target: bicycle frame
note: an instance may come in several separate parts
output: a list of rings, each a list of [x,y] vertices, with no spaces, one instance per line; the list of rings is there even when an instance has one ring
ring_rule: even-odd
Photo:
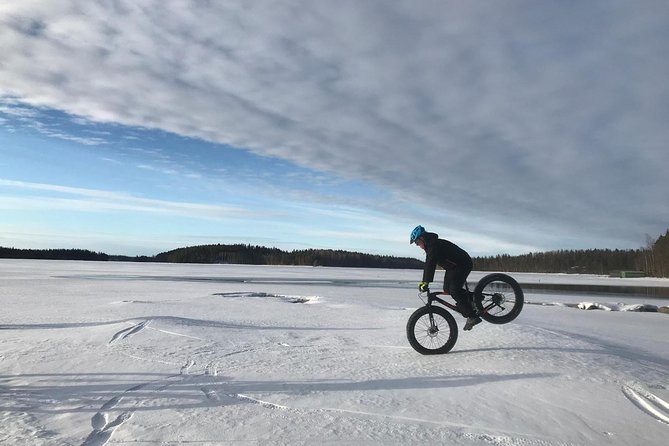
[[[457,307],[457,306],[439,297],[440,296],[450,296],[449,292],[442,291],[437,292],[427,292],[427,301],[426,306],[431,306],[435,301],[458,313],[462,315],[462,313]],[[490,309],[497,305],[496,301],[494,301],[489,305],[482,308],[482,314],[486,314]],[[430,322],[433,324],[431,312],[430,314]]]
[[[450,294],[446,292],[440,291],[442,292],[427,292],[427,306],[431,306],[434,301],[438,302],[456,312],[462,314],[456,305],[446,301],[438,296],[444,295],[445,296],[450,296]]]

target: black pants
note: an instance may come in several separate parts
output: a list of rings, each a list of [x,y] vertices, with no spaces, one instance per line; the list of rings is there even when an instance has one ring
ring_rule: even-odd
[[[473,265],[469,264],[461,265],[447,270],[444,277],[444,290],[448,292],[454,299],[458,305],[458,308],[462,311],[464,316],[469,316],[472,312],[470,293],[464,287],[467,278],[472,269]]]

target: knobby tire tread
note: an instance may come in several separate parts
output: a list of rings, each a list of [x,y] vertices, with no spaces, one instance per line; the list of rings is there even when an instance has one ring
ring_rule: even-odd
[[[508,313],[502,316],[497,316],[487,313],[482,314],[481,317],[486,321],[493,324],[505,324],[515,319],[520,313],[524,304],[524,294],[518,282],[510,276],[502,273],[495,273],[483,277],[477,284],[474,292],[477,299],[477,304],[481,311],[483,307],[481,301],[483,297],[481,294],[487,285],[495,281],[504,282],[512,288],[514,293],[514,306]]]
[[[458,329],[457,324],[453,316],[445,309],[439,306],[432,305],[431,307],[426,306],[419,308],[412,314],[407,322],[406,332],[408,340],[413,349],[424,355],[440,354],[444,354],[450,351],[454,346],[458,337]],[[415,333],[415,327],[420,318],[428,314],[430,310],[430,308],[435,317],[442,317],[447,323],[450,332],[447,340],[440,348],[431,349],[424,346],[417,340]]]

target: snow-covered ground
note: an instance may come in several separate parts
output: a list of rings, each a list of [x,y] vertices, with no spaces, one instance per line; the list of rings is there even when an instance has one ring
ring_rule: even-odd
[[[499,326],[484,323],[460,335],[455,348],[447,355],[421,356],[410,348],[405,336],[406,319],[421,303],[414,288],[421,271],[317,268],[0,260],[0,445],[73,445],[340,444],[570,445],[666,445],[669,434],[669,314],[621,311],[585,311],[562,305],[540,305],[564,302],[564,295],[526,292],[528,304],[515,322]],[[669,286],[669,279],[610,279],[596,276],[514,275],[522,283],[619,283],[624,280],[640,286]],[[669,305],[669,299],[640,299],[617,295],[615,302]],[[569,295],[569,302],[599,302],[597,295]]]

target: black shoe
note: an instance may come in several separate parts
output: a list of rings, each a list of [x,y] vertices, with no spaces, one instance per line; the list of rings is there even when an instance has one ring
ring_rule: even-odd
[[[474,326],[478,324],[482,321],[481,318],[477,317],[469,317],[463,329],[464,331],[468,331],[472,329],[473,327]]]

